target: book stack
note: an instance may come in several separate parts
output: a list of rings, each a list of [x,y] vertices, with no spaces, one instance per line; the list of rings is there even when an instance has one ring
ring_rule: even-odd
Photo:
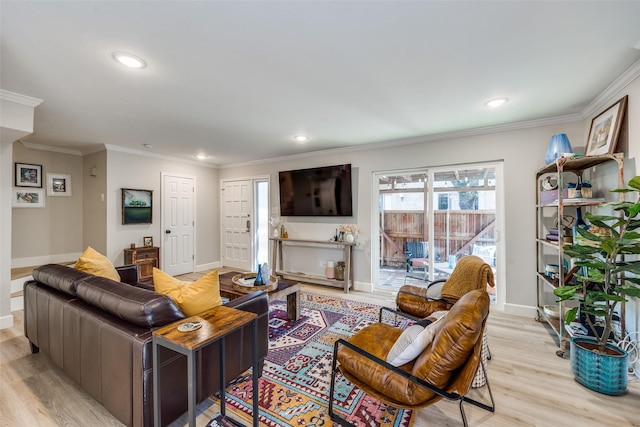
[[[556,242],[560,240],[559,230],[556,228],[552,228],[554,229],[550,229],[548,234],[546,236],[546,240],[550,241],[554,241]]]

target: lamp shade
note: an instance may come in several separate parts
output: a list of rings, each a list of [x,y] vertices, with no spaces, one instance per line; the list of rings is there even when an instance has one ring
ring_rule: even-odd
[[[562,133],[553,135],[549,144],[546,154],[545,158],[546,164],[550,164],[563,153],[573,153],[572,146],[571,148],[570,142],[566,134]]]

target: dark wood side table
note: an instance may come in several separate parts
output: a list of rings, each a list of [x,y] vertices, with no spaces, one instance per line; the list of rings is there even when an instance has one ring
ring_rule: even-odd
[[[150,246],[152,247],[125,248],[124,253],[124,264],[137,264],[138,268],[138,281],[153,285],[153,267],[160,268],[159,247]]]
[[[153,338],[154,422],[156,427],[161,426],[160,393],[160,376],[158,346],[162,346],[187,356],[188,406],[189,427],[196,427],[196,361],[196,355],[197,351],[219,340],[220,360],[220,412],[224,417],[225,413],[225,337],[231,333],[250,323],[252,327],[253,337],[252,359],[253,375],[253,426],[258,427],[259,408],[258,403],[258,360],[257,351],[258,345],[257,314],[223,306],[219,306],[186,319],[158,329],[153,332]],[[178,330],[179,326],[189,322],[199,322],[203,325],[198,329],[188,332],[182,332]],[[233,420],[229,419],[232,423],[242,426]]]

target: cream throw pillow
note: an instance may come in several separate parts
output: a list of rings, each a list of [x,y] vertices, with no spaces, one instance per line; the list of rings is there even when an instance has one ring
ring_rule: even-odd
[[[407,328],[398,338],[390,350],[387,356],[386,361],[392,365],[398,367],[410,362],[419,356],[422,352],[433,340],[440,327],[444,322],[440,321],[449,311],[440,311],[432,314],[429,318],[432,322],[425,326],[423,321],[417,323]]]
[[[80,257],[77,261],[74,267],[75,269],[99,276],[111,279],[118,282],[121,280],[120,276],[111,262],[107,257],[101,254],[89,246]]]
[[[155,291],[159,293],[164,294],[172,298],[186,316],[192,316],[206,310],[213,308],[222,304],[220,293],[218,271],[216,270],[208,274],[193,282],[183,281],[179,280],[156,268],[153,268],[153,279]]]

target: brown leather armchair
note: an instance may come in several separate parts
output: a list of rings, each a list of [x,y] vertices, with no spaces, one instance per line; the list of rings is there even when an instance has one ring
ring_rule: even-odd
[[[375,323],[366,327],[354,335],[347,341],[340,339],[335,342],[329,401],[329,415],[333,421],[345,426],[351,425],[334,411],[334,396],[336,375],[339,370],[344,377],[371,396],[391,406],[415,410],[431,405],[443,399],[458,401],[463,423],[468,426],[462,403],[466,402],[492,412],[496,409],[488,380],[487,385],[491,402],[487,404],[472,399],[467,396],[479,366],[485,369],[481,357],[482,337],[490,305],[488,294],[482,289],[466,293],[450,309],[431,342],[415,359],[397,367],[386,362],[388,354],[403,330],[385,323]]]

